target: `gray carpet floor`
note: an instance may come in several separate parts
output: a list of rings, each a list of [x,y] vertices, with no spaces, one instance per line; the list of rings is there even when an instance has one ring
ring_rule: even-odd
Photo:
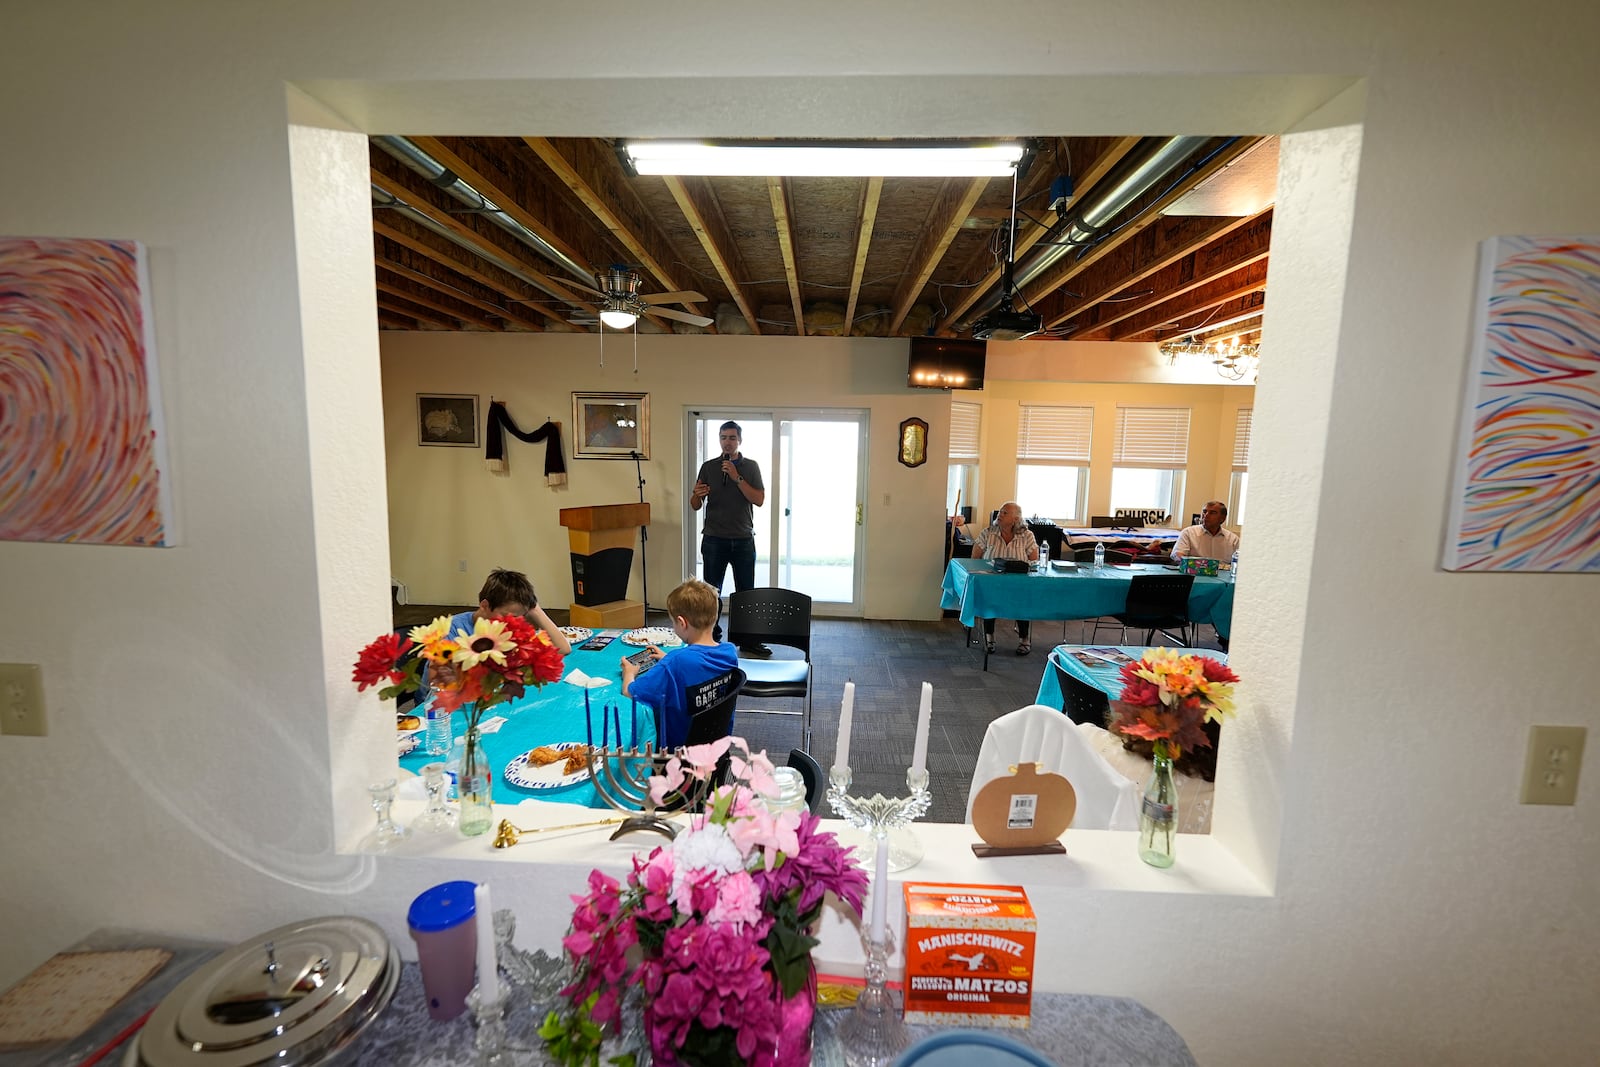
[[[911,621],[815,618],[812,651],[814,677],[812,754],[825,769],[833,764],[840,706],[846,680],[855,682],[855,708],[850,755],[854,793],[905,793],[905,775],[911,761],[921,682],[934,687],[927,763],[933,800],[928,821],[963,822],[971,778],[987,725],[995,718],[1034,702],[1050,648],[1063,640],[1060,622],[1038,622],[1033,625],[1033,652],[1027,656],[1015,656],[1017,639],[1008,620],[997,625],[997,651],[984,672],[980,647],[964,645],[965,630],[957,620]],[[777,764],[802,743],[800,717],[746,713],[755,708],[800,710],[800,699],[741,700],[734,730],[756,750],[765,749]],[[395,626],[412,625],[465,608],[436,605],[406,605],[395,609]],[[1087,633],[1086,624],[1065,623],[1066,640],[1078,644]],[[1119,632],[1101,629],[1100,641],[1114,641]],[[550,610],[551,618],[563,624],[566,612]],[[774,646],[779,657],[790,651]],[[1214,638],[1201,644],[1216,648]]]

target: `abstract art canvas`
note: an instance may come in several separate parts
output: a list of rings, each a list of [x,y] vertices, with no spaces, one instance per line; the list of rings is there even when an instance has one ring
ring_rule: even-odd
[[[146,254],[140,242],[120,240],[0,237],[0,540],[170,547],[174,541],[170,478],[154,348]]]
[[[1481,252],[1479,300],[1449,528],[1442,565],[1449,570],[1600,573],[1600,236],[1584,237],[1499,237],[1484,242]]]

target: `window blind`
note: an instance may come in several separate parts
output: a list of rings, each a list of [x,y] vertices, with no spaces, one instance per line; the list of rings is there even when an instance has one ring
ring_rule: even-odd
[[[1237,413],[1236,434],[1233,452],[1232,469],[1237,472],[1247,471],[1249,467],[1249,458],[1251,438],[1253,408],[1240,408]]]
[[[1093,408],[1086,406],[1045,406],[1021,405],[1017,449],[1017,460],[1038,460],[1085,465],[1090,463]]]
[[[1169,469],[1186,468],[1191,409],[1185,408],[1124,407],[1118,406],[1115,441],[1114,464],[1121,466]]]
[[[951,418],[949,459],[951,463],[975,462],[979,459],[980,441],[981,405],[962,401],[953,401],[951,405]]]

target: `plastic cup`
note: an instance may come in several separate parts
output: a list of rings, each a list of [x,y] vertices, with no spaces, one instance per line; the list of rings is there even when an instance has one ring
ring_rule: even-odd
[[[473,986],[475,977],[476,922],[475,883],[463,880],[443,883],[430,888],[415,898],[408,913],[410,935],[417,945],[419,964],[430,1017],[441,1021],[455,1018],[465,1010],[467,994]]]

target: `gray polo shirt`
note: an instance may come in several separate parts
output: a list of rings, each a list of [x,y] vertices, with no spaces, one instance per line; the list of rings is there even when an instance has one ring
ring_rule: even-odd
[[[754,538],[753,507],[733,479],[725,476],[721,468],[723,459],[721,453],[701,465],[696,480],[706,483],[711,490],[703,505],[705,519],[703,531],[705,535],[734,539]],[[742,455],[733,462],[740,475],[755,490],[765,490],[759,465],[754,461]]]

